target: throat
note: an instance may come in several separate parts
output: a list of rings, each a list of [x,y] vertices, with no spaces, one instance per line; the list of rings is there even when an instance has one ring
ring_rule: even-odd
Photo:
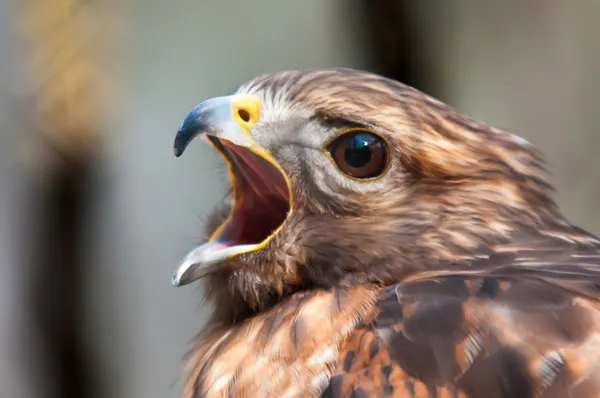
[[[205,300],[213,306],[212,323],[223,325],[231,325],[255,316],[274,307],[295,292],[284,287],[279,276],[268,279],[248,267],[241,267],[235,270],[224,270],[212,274],[206,277],[205,286]],[[279,272],[274,270],[274,274]]]
[[[270,197],[261,197],[248,196],[237,198],[228,221],[221,236],[225,244],[232,245],[259,244],[269,238],[282,224],[289,210],[289,203],[285,200],[279,197],[274,196]]]

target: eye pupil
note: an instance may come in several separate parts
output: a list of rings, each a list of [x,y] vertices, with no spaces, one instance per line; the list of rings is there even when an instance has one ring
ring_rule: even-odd
[[[380,176],[386,171],[388,164],[388,149],[386,143],[381,137],[366,130],[353,130],[336,138],[327,148],[332,158],[339,169],[345,174],[355,178],[364,179],[374,178]]]
[[[371,158],[371,149],[369,145],[371,138],[370,136],[360,135],[356,135],[349,140],[349,144],[345,151],[344,157],[346,161],[350,166],[355,168],[362,167],[368,164],[368,163]]]

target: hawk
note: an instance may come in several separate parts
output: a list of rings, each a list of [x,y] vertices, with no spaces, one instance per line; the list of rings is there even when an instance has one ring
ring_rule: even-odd
[[[189,252],[172,277],[175,287],[203,278],[206,298],[213,307],[212,317],[189,353],[184,397],[462,397],[467,398],[600,397],[600,240],[569,222],[556,206],[540,152],[525,139],[473,119],[410,87],[369,72],[339,68],[271,73],[244,83],[233,95],[208,99],[191,110],[176,134],[173,152],[179,157],[193,138],[200,135],[223,157],[231,175],[231,200],[217,207],[207,223],[207,242]]]

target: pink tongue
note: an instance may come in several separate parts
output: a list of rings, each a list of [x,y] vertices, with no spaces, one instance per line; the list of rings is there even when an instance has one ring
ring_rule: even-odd
[[[228,247],[227,245],[219,242],[212,242],[211,241],[210,246],[204,248],[203,253],[204,254],[210,254],[214,252],[219,251]]]

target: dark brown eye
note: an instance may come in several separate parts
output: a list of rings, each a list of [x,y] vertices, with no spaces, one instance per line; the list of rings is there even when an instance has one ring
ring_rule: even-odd
[[[388,149],[385,141],[380,137],[367,131],[361,130],[357,130],[341,135],[327,146],[327,150],[340,170],[346,174],[353,177],[363,179],[374,178],[379,176],[387,169],[388,163]]]

